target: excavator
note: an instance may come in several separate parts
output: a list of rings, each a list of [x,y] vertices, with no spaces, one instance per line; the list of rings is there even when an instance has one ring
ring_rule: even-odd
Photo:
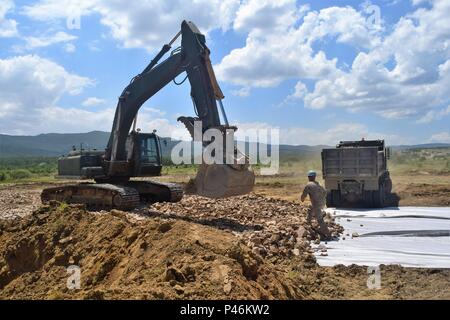
[[[217,82],[209,56],[211,52],[206,45],[206,38],[191,21],[183,21],[179,32],[169,43],[164,45],[161,50],[142,72],[134,77],[119,97],[111,132],[105,151],[75,149],[58,160],[58,177],[63,178],[94,180],[96,182],[84,182],[47,188],[42,191],[41,199],[44,204],[53,201],[84,204],[89,207],[108,209],[132,210],[144,202],[148,203],[161,202],[179,202],[183,196],[183,189],[181,185],[144,179],[130,179],[136,177],[154,177],[161,175],[162,159],[160,139],[156,133],[143,133],[136,129],[137,114],[142,105],[149,99],[172,81],[176,82],[176,77],[185,72],[191,87],[191,95],[196,116],[181,117],[177,119],[184,124],[195,141],[194,129],[196,121],[200,121],[203,132],[209,129],[218,129],[224,141],[231,136],[234,142],[235,126],[229,125],[222,102],[224,96]],[[200,163],[194,183],[196,194],[212,198],[227,197],[249,193],[252,189],[255,181],[255,176],[247,161],[242,161],[242,156],[233,143],[232,150],[226,150],[223,154],[232,154],[233,162],[209,163]],[[181,35],[181,46],[171,51],[168,58],[159,63],[162,57],[171,50],[173,44]],[[202,139],[201,144],[205,148],[214,141]],[[221,124],[218,105],[224,122]]]

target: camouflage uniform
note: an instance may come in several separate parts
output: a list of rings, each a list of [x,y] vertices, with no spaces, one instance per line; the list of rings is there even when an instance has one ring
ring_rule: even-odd
[[[309,195],[312,205],[312,209],[308,217],[308,221],[309,223],[314,216],[319,224],[319,229],[321,236],[327,238],[330,236],[330,232],[323,218],[323,211],[322,211],[325,206],[326,200],[326,191],[318,182],[314,181],[309,181],[306,185],[301,196],[302,201]]]

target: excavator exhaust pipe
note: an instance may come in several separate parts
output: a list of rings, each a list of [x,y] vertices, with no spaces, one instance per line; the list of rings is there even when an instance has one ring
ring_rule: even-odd
[[[245,165],[235,165],[233,166],[225,164],[203,164],[199,167],[195,181],[196,194],[202,196],[212,198],[221,198],[246,194],[252,191],[255,181],[255,173]]]

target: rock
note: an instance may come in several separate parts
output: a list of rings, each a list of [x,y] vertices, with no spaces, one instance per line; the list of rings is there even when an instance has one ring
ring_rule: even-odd
[[[182,287],[178,284],[177,284],[173,287],[175,291],[177,294],[183,294],[184,292],[184,288]]]
[[[298,238],[302,238],[305,233],[306,233],[306,229],[302,226],[300,226],[297,230],[297,236]]]
[[[257,237],[255,237],[250,240],[252,241],[254,245],[258,246],[261,245],[262,241],[261,242],[261,238]]]
[[[126,213],[122,211],[116,209],[112,209],[111,211],[110,209],[110,214],[114,216],[122,219],[126,218]]]
[[[357,232],[353,232],[352,235],[352,237],[359,237],[359,234]]]
[[[152,205],[151,212],[157,210],[164,217],[166,213],[169,220],[173,215],[184,218],[201,220],[212,226],[230,231],[238,238],[240,242],[251,248],[252,252],[263,257],[271,256],[288,256],[293,253],[293,249],[298,249],[300,253],[306,251],[309,246],[309,240],[320,244],[318,229],[314,218],[310,223],[306,219],[310,211],[310,207],[302,204],[271,198],[267,198],[261,195],[250,194],[236,197],[219,199],[211,199],[193,195],[186,195],[179,203],[160,203]],[[336,236],[343,232],[342,227],[334,222],[334,217],[328,213],[326,223],[332,234]],[[169,226],[161,224],[161,232],[169,230]]]
[[[64,244],[72,241],[74,239],[70,236],[59,240],[60,245],[61,244]]]
[[[158,228],[158,231],[162,232],[160,233],[165,233],[171,229],[172,228],[172,224],[169,222],[164,222],[166,223],[162,223]]]
[[[172,267],[168,267],[165,274],[165,281],[169,281],[174,280],[174,281],[183,283],[187,282],[187,280],[183,273],[176,269]]]
[[[232,290],[232,286],[231,282],[229,282],[225,284],[224,285],[223,287],[224,293],[228,295],[231,291]]]
[[[294,248],[296,249],[293,249],[293,254],[296,256],[300,256],[300,250],[298,248]]]

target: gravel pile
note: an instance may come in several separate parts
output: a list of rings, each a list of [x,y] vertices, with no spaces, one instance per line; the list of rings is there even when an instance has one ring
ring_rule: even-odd
[[[41,205],[40,196],[41,189],[33,189],[24,186],[23,188],[13,188],[15,189],[4,188],[0,189],[0,219],[9,219],[22,218],[30,214],[35,210]]]
[[[192,221],[221,228],[232,232],[256,253],[264,257],[288,257],[293,255],[300,256],[309,256],[312,252],[309,245],[310,241],[317,242],[320,238],[316,221],[307,222],[307,217],[311,206],[277,199],[267,198],[260,195],[251,194],[244,196],[214,200],[202,197],[189,195],[185,196],[181,202],[175,203],[158,203],[151,206],[154,211],[145,212],[146,214],[168,218]],[[336,236],[343,231],[342,227],[334,222],[334,218],[328,215],[325,219],[332,234]]]

